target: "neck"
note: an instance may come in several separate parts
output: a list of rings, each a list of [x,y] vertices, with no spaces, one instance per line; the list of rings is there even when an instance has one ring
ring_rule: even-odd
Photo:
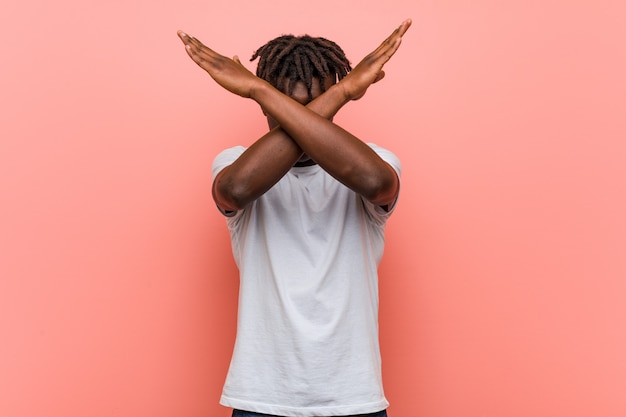
[[[302,167],[314,165],[317,163],[314,160],[309,158],[310,159],[308,159],[304,161],[299,161],[297,162],[292,166],[297,167]]]

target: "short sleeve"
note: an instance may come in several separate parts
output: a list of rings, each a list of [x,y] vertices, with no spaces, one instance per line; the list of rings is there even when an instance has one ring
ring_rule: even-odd
[[[399,195],[399,193],[397,198],[385,209],[368,201],[363,199],[365,208],[372,218],[378,222],[384,223],[393,211],[397,203]],[[377,154],[382,159],[390,165],[396,171],[401,186],[401,173],[402,167],[399,158],[392,152],[373,143],[367,143]]]
[[[234,147],[225,149],[218,154],[214,159],[212,165],[212,179],[215,180],[216,176],[220,171],[234,162],[247,149],[242,146],[236,146]]]
[[[235,146],[237,147],[228,148],[220,152],[214,159],[212,165],[212,180],[214,181],[219,172],[226,167],[232,164],[246,149],[245,147],[241,146]],[[230,218],[234,217],[236,212],[232,212],[224,211],[218,205],[218,210],[224,215]]]

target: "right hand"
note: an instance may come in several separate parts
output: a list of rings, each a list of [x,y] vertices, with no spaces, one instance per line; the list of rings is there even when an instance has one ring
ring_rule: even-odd
[[[372,84],[381,80],[385,74],[382,68],[398,49],[401,43],[402,37],[406,32],[412,23],[411,19],[407,19],[377,48],[372,52],[362,59],[360,63],[339,82],[343,89],[346,99],[351,100],[357,100],[363,97],[368,87]]]

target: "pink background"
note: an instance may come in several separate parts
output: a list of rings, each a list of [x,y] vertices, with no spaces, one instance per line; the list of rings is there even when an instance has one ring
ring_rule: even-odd
[[[626,68],[626,7],[622,1],[443,0],[218,2],[157,0],[59,1],[3,0],[0,12],[0,212],[0,415],[4,417],[160,416],[227,416],[229,412],[217,404],[234,340],[237,278],[224,223],[210,197],[210,161],[222,147],[248,144],[267,130],[257,104],[225,93],[188,59],[175,31],[185,29],[224,54],[246,57],[269,39],[286,32],[325,36],[338,42],[355,64],[407,16],[415,20],[398,53],[387,66],[387,78],[341,112],[335,121],[362,138],[395,150],[404,163],[402,200],[388,227],[388,245],[381,269],[381,338],[386,389],[393,417],[626,416]]]

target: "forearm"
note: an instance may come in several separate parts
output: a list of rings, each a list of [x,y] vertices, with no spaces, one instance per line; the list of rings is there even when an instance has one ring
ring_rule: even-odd
[[[218,175],[213,185],[213,195],[218,206],[225,210],[239,210],[262,195],[284,176],[302,155],[303,151],[297,143],[279,126],[272,129],[251,146],[235,161]],[[342,99],[340,95],[327,92],[317,97],[307,105],[308,110],[325,119],[331,119],[347,101]]]
[[[321,115],[302,105],[265,83],[259,83],[250,96],[261,105],[267,113],[277,120],[283,130],[288,134],[304,153],[308,155],[330,174],[345,185],[369,200],[382,205],[390,203],[397,193],[398,181],[395,171],[362,141]],[[339,108],[348,101],[344,94],[340,84],[335,84],[324,93],[324,97]]]
[[[243,66],[237,56],[231,59],[217,53],[194,38],[179,30],[178,34],[190,58],[210,75],[216,82],[229,91],[240,96],[255,99],[267,113],[275,119],[287,135],[273,136],[266,150],[264,139],[257,147],[264,151],[257,154],[258,158],[252,153],[249,160],[244,159],[234,166],[242,169],[244,181],[253,181],[248,184],[240,182],[237,176],[228,179],[232,166],[224,169],[215,180],[213,190],[216,201],[221,208],[240,208],[267,190],[285,173],[296,159],[296,155],[305,152],[329,173],[344,184],[371,201],[381,205],[389,204],[397,194],[399,184],[395,171],[362,142],[327,119],[349,100],[361,98],[369,86],[384,77],[383,67],[400,46],[402,37],[411,24],[411,20],[407,19],[384,41],[337,84],[330,88],[323,96],[335,105],[317,104],[308,108],[281,93],[266,82],[258,78]],[[241,195],[228,199],[229,186],[243,184]],[[267,155],[277,150],[281,152],[275,153],[280,163],[274,168],[267,164]],[[269,168],[273,171],[268,175],[261,175],[262,180],[258,183],[253,180],[256,174]],[[244,163],[252,163],[248,169],[243,169]],[[317,105],[323,106],[317,114],[315,109]]]

